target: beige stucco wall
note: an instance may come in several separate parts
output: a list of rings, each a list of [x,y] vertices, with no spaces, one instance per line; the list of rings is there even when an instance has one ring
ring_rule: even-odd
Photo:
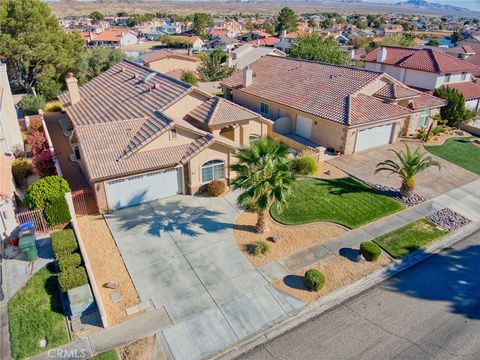
[[[406,136],[410,136],[415,135],[416,132],[419,128],[419,124],[421,113],[424,111],[420,111],[410,115],[409,121],[406,121],[403,128],[402,133],[402,135]],[[427,110],[430,114],[430,118],[427,125],[427,128],[431,125],[433,121],[431,118],[440,113],[440,109],[430,109],[432,110]]]
[[[146,65],[150,68],[161,73],[165,73],[176,70],[187,70],[196,71],[199,64],[199,61],[191,61],[175,58],[166,58],[164,59],[155,61]]]

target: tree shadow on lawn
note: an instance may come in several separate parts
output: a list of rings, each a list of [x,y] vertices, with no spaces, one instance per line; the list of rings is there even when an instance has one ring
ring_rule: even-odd
[[[470,319],[480,319],[480,276],[480,245],[471,245],[464,248],[456,249],[451,248],[442,253],[433,255],[420,265],[421,270],[416,266],[391,278],[384,286],[393,292],[404,294],[416,298],[434,301],[448,302],[453,313],[463,315]],[[414,255],[418,256],[423,250],[419,249]]]
[[[221,212],[210,210],[202,206],[196,207],[185,206],[176,201],[172,201],[163,203],[156,202],[155,207],[148,203],[121,211],[116,212],[113,216],[120,220],[122,230],[130,230],[140,226],[148,225],[148,233],[157,237],[162,232],[169,232],[178,231],[183,235],[194,237],[202,234],[195,228],[198,228],[208,233],[215,233],[233,227],[232,222],[225,222],[220,220]]]
[[[321,182],[316,183],[319,186],[325,187],[329,194],[341,196],[346,194],[361,193],[366,193],[377,194],[379,193],[365,184],[357,180],[350,177],[334,179],[321,179]]]

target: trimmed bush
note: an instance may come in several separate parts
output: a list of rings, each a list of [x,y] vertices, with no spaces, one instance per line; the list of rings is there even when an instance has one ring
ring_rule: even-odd
[[[317,162],[313,156],[308,154],[305,154],[292,160],[292,169],[296,174],[305,175],[313,175],[317,173],[319,168],[319,166]]]
[[[434,127],[433,126],[432,133],[435,137],[436,136],[443,133],[447,132],[449,128],[445,125],[439,125]]]
[[[182,70],[181,80],[192,85],[196,85],[198,84],[198,80],[195,74],[192,70]]]
[[[376,244],[372,242],[364,242],[360,244],[360,248],[359,251],[367,261],[375,261],[380,257],[381,253],[381,248]]]
[[[308,270],[307,270],[304,276],[304,285],[307,290],[312,291],[318,291],[322,289],[325,283],[325,278],[323,274],[319,271],[316,269],[310,269]]]
[[[81,265],[81,260],[82,262],[81,255],[78,253],[74,253],[63,256],[61,256],[58,260],[58,264],[60,271],[64,272],[65,271],[70,268],[75,268]]]
[[[31,159],[22,158],[20,159],[15,159],[12,163],[12,174],[14,178],[15,182],[18,186],[22,186],[24,183],[26,178],[32,174],[33,174],[33,165]]]
[[[81,266],[77,268],[71,267],[60,273],[58,277],[61,290],[64,292],[71,289],[84,285],[88,283],[88,277],[85,268]]]
[[[66,192],[71,192],[70,188],[67,182],[64,178],[57,176],[49,176],[39,180],[33,184],[26,190],[23,201],[24,205],[30,210],[37,209],[44,209],[47,203],[52,199],[56,198],[60,196],[64,196]]]
[[[67,229],[58,231],[51,234],[51,239],[52,247],[55,257],[58,261],[60,257],[61,257],[72,253],[78,249],[78,244],[75,237],[74,233],[72,229]]]
[[[57,100],[53,100],[53,101],[48,102],[44,108],[44,111],[49,112],[59,112],[64,110],[64,109],[61,103]]]
[[[226,189],[226,185],[224,181],[220,180],[214,180],[207,185],[207,192],[210,196],[215,197],[217,197],[225,193]]]
[[[46,103],[45,97],[42,95],[35,96],[31,95],[26,95],[28,96],[24,96],[20,102],[20,105],[22,109],[24,117],[25,116],[38,114],[38,111],[43,109],[45,107]]]
[[[68,223],[71,219],[71,216],[68,205],[64,197],[58,196],[60,197],[53,198],[49,200],[44,209],[45,219],[49,226],[53,227],[59,225]]]
[[[256,256],[261,254],[264,255],[269,252],[269,245],[266,241],[262,240],[257,240],[259,241],[255,241],[252,246],[252,254]]]

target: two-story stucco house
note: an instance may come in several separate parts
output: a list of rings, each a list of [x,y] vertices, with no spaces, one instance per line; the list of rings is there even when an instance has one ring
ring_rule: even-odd
[[[464,95],[467,107],[474,111],[479,111],[480,86],[476,84],[472,81],[472,73],[476,73],[479,70],[477,66],[466,61],[432,49],[426,48],[421,49],[390,46],[384,46],[374,50],[367,55],[364,60],[366,69],[371,70],[384,72],[408,86],[423,90],[430,91],[443,86],[455,88]]]
[[[399,136],[414,133],[419,127],[428,126],[432,121],[431,117],[439,112],[445,101],[410,88],[384,73],[356,68],[274,56],[265,56],[240,72],[236,73],[222,82],[225,97],[274,121],[274,135],[291,146],[303,150],[307,149],[320,153],[326,148],[338,152],[348,154],[398,141]]]
[[[98,207],[102,213],[179,193],[193,194],[213,180],[224,180],[228,183],[233,175],[228,168],[235,160],[234,155],[238,147],[247,146],[252,139],[264,137],[271,133],[272,121],[227,100],[213,96],[181,81],[129,61],[123,61],[81,87],[72,73],[67,79],[67,91],[59,96],[74,127],[74,136],[78,144],[82,170],[95,191]]]

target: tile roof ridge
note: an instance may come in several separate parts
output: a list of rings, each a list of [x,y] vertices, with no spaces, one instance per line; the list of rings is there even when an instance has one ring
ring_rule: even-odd
[[[441,72],[441,70],[437,57],[437,53],[440,54],[440,52],[433,51],[432,49],[427,49],[428,51],[428,53],[432,60],[434,64],[436,71],[437,72]]]
[[[75,128],[76,129],[91,127],[101,126],[105,126],[113,124],[119,124],[129,122],[137,121],[142,120],[146,121],[147,119],[147,117],[141,117],[137,118],[132,118],[124,119],[112,122],[101,122],[85,124],[76,125]]]
[[[214,107],[212,112],[208,119],[207,124],[208,125],[210,125],[210,123],[213,119],[217,112],[219,107],[221,98],[220,99],[217,95],[216,97],[213,97],[213,103],[214,101],[213,107]],[[207,102],[212,99],[208,99]]]
[[[347,115],[346,124],[349,125],[351,124],[352,106],[352,100],[355,95],[356,97],[356,94],[349,94],[347,98]]]
[[[252,119],[260,117],[258,114],[253,111],[242,106],[227,99],[220,97],[218,97],[222,103],[225,103],[237,108],[252,115],[253,115]]]

